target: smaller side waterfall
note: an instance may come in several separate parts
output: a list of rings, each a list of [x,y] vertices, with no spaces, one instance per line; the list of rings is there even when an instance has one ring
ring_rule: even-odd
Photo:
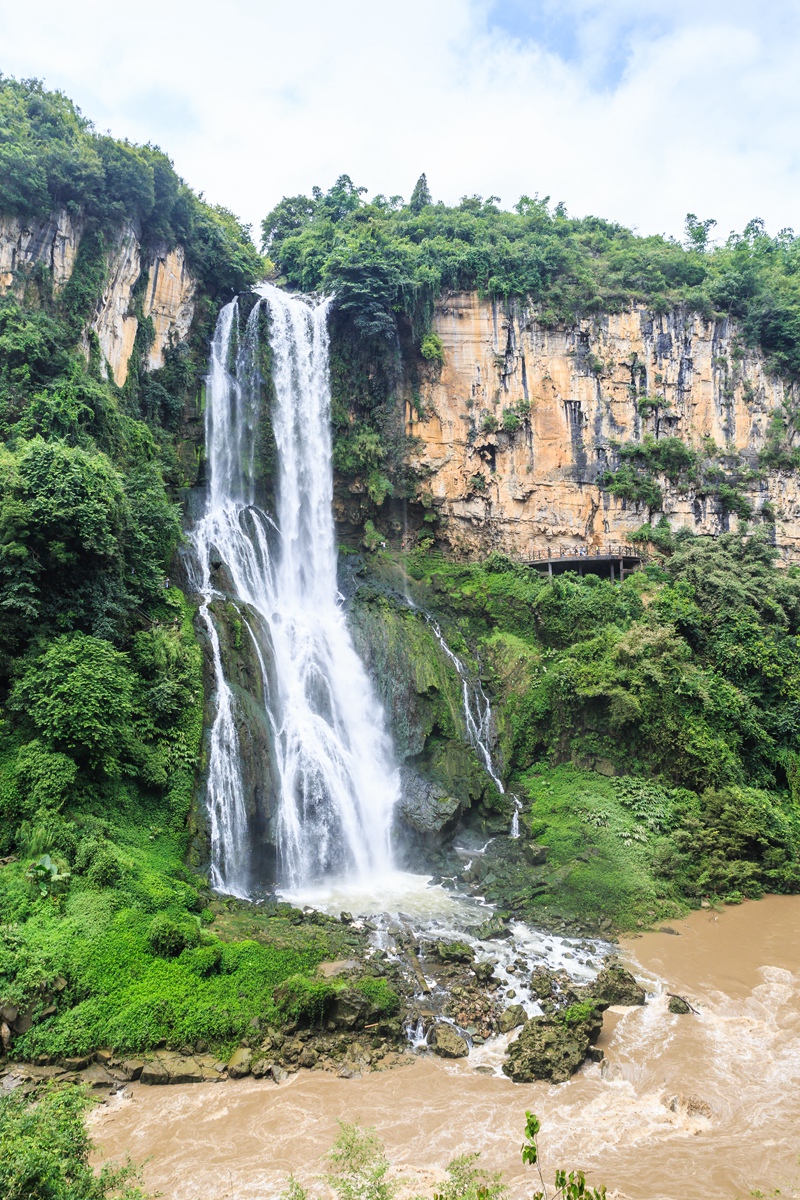
[[[448,645],[437,622],[426,614],[426,619],[430,625],[442,649],[455,668],[462,685],[462,702],[468,739],[478,755],[487,773],[501,794],[506,793],[491,751],[493,716],[490,702],[484,691],[479,679],[471,679],[463,663]],[[512,838],[520,837],[519,818],[521,803],[516,795],[511,795],[515,807],[509,832]]]

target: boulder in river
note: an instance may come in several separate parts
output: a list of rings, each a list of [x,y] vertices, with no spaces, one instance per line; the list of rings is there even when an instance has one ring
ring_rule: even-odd
[[[588,988],[592,998],[607,1005],[631,1006],[644,1004],[646,996],[644,989],[639,985],[631,973],[618,964],[611,964],[604,967]]]
[[[521,1004],[514,1004],[503,1011],[498,1018],[497,1024],[499,1032],[503,1034],[507,1033],[516,1028],[525,1024],[528,1018],[524,1008]]]
[[[251,1070],[252,1056],[252,1050],[246,1047],[241,1047],[234,1051],[229,1060],[227,1065],[228,1073],[232,1079],[242,1078],[250,1074]]]
[[[469,1047],[467,1042],[453,1025],[440,1021],[435,1024],[432,1031],[430,1042],[432,1050],[439,1056],[447,1058],[458,1058],[467,1057],[469,1053]]]
[[[472,964],[474,957],[474,952],[468,944],[462,941],[447,941],[441,940],[435,944],[435,954],[442,963],[463,963]]]
[[[688,1003],[681,997],[677,995],[672,995],[669,1001],[668,1010],[671,1014],[680,1015],[686,1015],[690,1013],[691,1009]]]
[[[536,1016],[527,1021],[518,1038],[509,1047],[503,1069],[504,1073],[515,1082],[531,1082],[537,1080],[547,1080],[554,1083],[565,1082],[584,1062],[602,1027],[602,1012],[588,1000],[554,1016]]]

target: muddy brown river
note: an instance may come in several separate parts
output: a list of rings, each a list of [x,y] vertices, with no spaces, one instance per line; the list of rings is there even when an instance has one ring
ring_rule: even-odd
[[[604,1183],[619,1200],[742,1200],[756,1192],[800,1197],[800,897],[770,897],[717,912],[702,910],[671,926],[678,934],[648,933],[622,946],[629,965],[652,993],[644,1009],[610,1009],[603,1032],[604,1065],[588,1064],[566,1085],[515,1085],[504,1078],[476,1072],[474,1060],[448,1063],[423,1055],[398,1068],[349,1080],[305,1070],[280,1085],[252,1080],[159,1088],[133,1084],[90,1118],[100,1160],[130,1157],[143,1165],[144,1186],[170,1200],[262,1200],[279,1195],[289,1172],[312,1185],[341,1120],[374,1125],[410,1190],[430,1193],[450,1158],[479,1149],[485,1166],[502,1171],[513,1198],[529,1195],[535,1180],[518,1159],[526,1108],[535,1111],[544,1123],[540,1143],[549,1178],[556,1167],[582,1167],[593,1184]],[[667,1012],[668,992],[681,993],[699,1010],[697,1015],[673,1016]],[[482,1052],[482,1064],[501,1060],[502,1045]]]

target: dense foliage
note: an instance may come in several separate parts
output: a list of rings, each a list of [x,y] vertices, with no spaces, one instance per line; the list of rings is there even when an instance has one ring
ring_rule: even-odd
[[[81,1088],[69,1087],[47,1091],[33,1103],[25,1095],[13,1094],[0,1098],[0,1195],[6,1200],[106,1200],[112,1196],[120,1200],[145,1200],[144,1194],[131,1181],[138,1177],[130,1164],[119,1169],[107,1164],[96,1175],[89,1164],[92,1143],[83,1118],[93,1102]]]
[[[157,146],[139,146],[96,133],[74,104],[62,93],[47,91],[39,81],[0,78],[0,212],[19,216],[27,220],[46,219],[58,207],[82,216],[94,228],[109,232],[125,219],[134,222],[143,245],[184,245],[190,265],[212,297],[229,296],[249,285],[260,264],[246,231],[229,211],[203,203],[181,180],[168,157]]]
[[[800,377],[800,242],[788,229],[771,238],[760,220],[752,220],[741,235],[732,233],[722,246],[709,247],[708,224],[689,215],[684,245],[659,235],[643,236],[599,217],[570,218],[561,204],[551,208],[548,200],[523,196],[510,212],[500,208],[498,198],[464,197],[455,208],[432,202],[425,180],[420,181],[408,206],[398,197],[365,199],[366,189],[354,186],[349,177],[342,175],[328,192],[283,199],[262,222],[263,245],[290,286],[335,291],[340,306],[363,337],[394,340],[397,314],[406,314],[422,334],[441,289],[478,289],[484,296],[531,300],[544,324],[555,324],[598,312],[619,311],[640,300],[659,312],[681,303],[703,313],[740,317],[746,340],[762,346],[780,372]]]
[[[553,906],[588,917],[603,912],[628,925],[674,902],[698,903],[703,895],[734,897],[800,889],[800,778],[796,739],[800,716],[800,573],[775,567],[773,547],[753,536],[725,535],[719,538],[673,537],[663,558],[620,586],[594,575],[547,578],[498,556],[481,565],[457,564],[417,551],[409,560],[419,602],[445,616],[450,643],[463,654],[475,654],[493,691],[509,788],[530,798],[525,817],[532,837],[549,846],[554,876],[515,866],[494,900]]]

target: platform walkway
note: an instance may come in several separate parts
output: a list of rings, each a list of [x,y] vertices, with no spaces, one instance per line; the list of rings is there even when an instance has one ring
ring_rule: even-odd
[[[535,553],[531,556],[520,560],[525,565],[546,569],[549,577],[569,571],[577,571],[582,577],[585,573],[598,574],[605,574],[605,570],[596,569],[607,567],[612,581],[623,581],[626,574],[637,569],[644,560],[645,555],[636,552],[629,546],[612,545],[604,547],[553,547]]]

